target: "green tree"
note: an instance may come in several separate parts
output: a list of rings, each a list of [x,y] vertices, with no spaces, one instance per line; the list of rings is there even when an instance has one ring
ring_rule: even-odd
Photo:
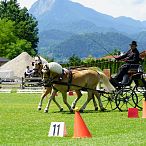
[[[82,61],[87,64],[94,64],[96,62],[96,58],[95,58],[91,55],[90,55]]]
[[[88,56],[88,57],[82,60],[82,64],[89,67],[90,66],[96,66],[96,58],[95,58],[91,55]]]
[[[11,21],[11,20],[2,19],[2,21],[0,18],[0,27],[1,25],[0,30],[0,55],[1,57],[5,57],[11,59],[15,57],[23,51],[27,51],[30,54],[35,54],[35,52],[32,48],[31,50],[31,43],[23,39],[19,39],[15,34],[15,30],[14,23],[16,23]]]
[[[81,60],[78,56],[74,55],[72,55],[69,59],[69,65],[72,66],[77,66],[81,64]]]
[[[121,51],[120,53],[120,49],[115,49],[109,54],[114,55],[120,55]]]
[[[17,4],[17,0],[8,0],[10,1],[5,0],[0,2],[0,18],[3,19],[11,20],[12,22],[16,22],[12,25],[15,27],[15,36],[22,40],[26,40],[24,42],[32,43],[31,44],[31,46],[34,51],[30,50],[29,53],[31,52],[35,53],[33,52],[37,53],[37,49],[38,39],[38,30],[37,26],[38,24],[36,20],[33,16],[29,14],[27,9],[25,8],[21,9],[18,3]],[[26,50],[28,50],[27,47]],[[34,55],[33,53],[32,55]],[[22,44],[22,41],[21,42]]]

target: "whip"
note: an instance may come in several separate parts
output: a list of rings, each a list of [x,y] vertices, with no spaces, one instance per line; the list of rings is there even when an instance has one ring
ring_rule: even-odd
[[[92,41],[98,44],[100,45],[98,46],[100,46],[110,55],[114,58],[116,59],[114,55],[109,52],[103,45],[96,41],[92,39],[91,38]]]

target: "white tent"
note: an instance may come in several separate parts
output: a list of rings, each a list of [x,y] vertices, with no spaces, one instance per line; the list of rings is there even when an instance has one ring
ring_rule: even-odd
[[[9,71],[9,74],[12,78],[12,76],[15,77],[19,77],[19,78],[24,76],[24,72],[25,72],[27,66],[31,66],[29,67],[32,68],[32,62],[34,61],[33,57],[32,57],[26,52],[21,53],[20,55],[13,59],[8,62],[2,66],[0,68],[0,74],[3,74],[4,71],[8,71],[8,70],[12,72],[10,73]],[[13,71],[13,75],[12,73]]]
[[[14,72],[11,70],[0,70],[0,78],[5,79],[12,79],[14,76]]]

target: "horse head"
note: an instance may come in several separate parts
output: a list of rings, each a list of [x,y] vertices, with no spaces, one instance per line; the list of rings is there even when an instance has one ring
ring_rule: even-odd
[[[55,62],[49,62],[51,63],[43,64],[42,74],[43,72],[42,76],[44,84],[45,83],[49,83],[49,84],[53,82],[55,80],[59,78],[61,74],[62,76],[63,72],[63,69],[61,65]]]
[[[57,78],[58,78],[59,75],[56,73],[51,71],[48,65],[49,64],[43,64],[42,75],[42,79],[44,86],[49,87],[53,84],[53,81]]]
[[[32,63],[34,75],[39,76],[42,74],[43,63],[42,62],[41,58],[38,56],[37,55],[34,59],[34,61]]]

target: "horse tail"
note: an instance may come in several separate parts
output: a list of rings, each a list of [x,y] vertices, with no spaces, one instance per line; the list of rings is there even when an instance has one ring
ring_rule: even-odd
[[[110,92],[115,91],[116,90],[112,84],[110,82],[108,78],[103,72],[99,71],[98,72],[100,76],[100,79],[103,83],[106,89]]]

